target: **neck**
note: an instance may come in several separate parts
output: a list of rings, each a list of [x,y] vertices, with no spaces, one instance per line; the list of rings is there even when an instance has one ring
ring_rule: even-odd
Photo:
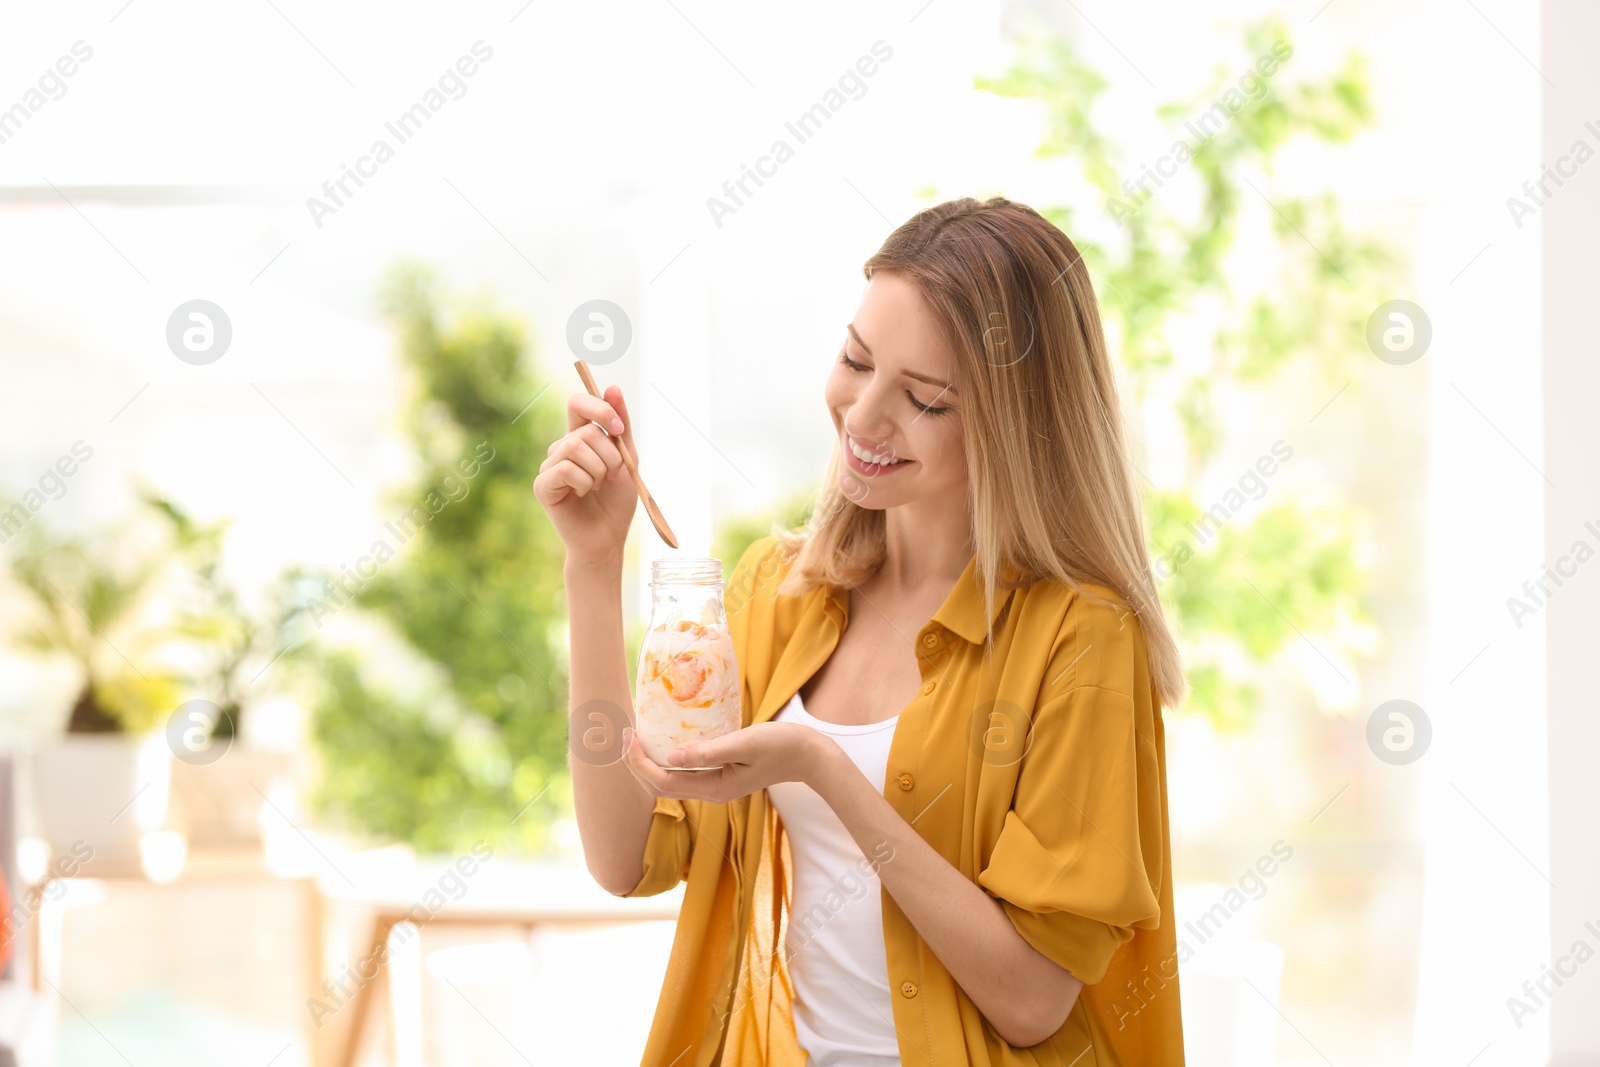
[[[933,502],[924,501],[887,509],[885,517],[885,559],[877,574],[879,579],[894,587],[912,589],[931,583],[949,587],[961,576],[974,551],[970,530],[970,518],[963,512],[941,507],[934,511]]]

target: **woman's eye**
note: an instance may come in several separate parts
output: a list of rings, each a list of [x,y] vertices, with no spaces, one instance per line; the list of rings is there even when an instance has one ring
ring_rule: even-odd
[[[947,406],[932,406],[922,404],[908,389],[906,395],[919,412],[926,414],[941,415],[948,413],[952,409]],[[871,370],[866,366],[850,359],[845,351],[841,350],[840,357],[841,364],[853,371],[860,371]]]

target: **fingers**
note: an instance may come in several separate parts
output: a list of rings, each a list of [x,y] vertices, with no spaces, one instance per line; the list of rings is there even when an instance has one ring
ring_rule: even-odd
[[[624,727],[625,738],[624,751],[624,760],[630,772],[653,796],[673,796],[670,772],[658,766],[645,752],[642,745],[638,740],[636,732],[631,727]]]
[[[549,448],[547,458],[540,466],[541,473],[566,463],[568,468],[582,471],[587,477],[571,483],[581,496],[622,468],[622,460],[615,439],[608,437],[592,422],[556,440]]]
[[[614,470],[622,465],[621,454],[618,448],[618,439],[607,435],[595,423],[588,423],[551,442],[547,448],[547,457],[577,459],[586,448],[597,456],[605,470]]]
[[[623,727],[623,738],[622,763],[629,773],[645,790],[648,795],[655,796],[660,794],[641,775],[635,764],[632,748],[631,734],[627,727]]]
[[[613,385],[604,390],[605,397],[620,414],[623,424],[623,428],[620,438],[620,442],[626,449],[629,456],[637,462],[637,453],[634,442],[633,429],[633,423],[620,387]]]
[[[535,481],[536,490],[543,492],[550,502],[557,501],[566,495],[563,490],[570,489],[581,497],[593,489],[597,483],[592,475],[571,461],[563,459],[554,463],[550,467],[541,469],[541,473]]]
[[[651,795],[676,799],[695,799],[722,802],[722,798],[710,795],[705,790],[705,778],[710,772],[676,771],[658,766],[644,750],[632,728],[624,727],[627,740],[624,749],[624,760],[629,770]]]
[[[617,409],[609,402],[615,390],[615,399],[620,405],[621,389],[613,385],[603,390],[603,398],[593,397],[586,390],[569,395],[567,407],[569,432],[591,422],[598,422],[609,433],[622,433],[625,427]]]
[[[756,735],[744,730],[735,730],[726,734],[671,750],[667,757],[669,762],[687,767],[722,767],[749,759],[755,752],[748,747]]]

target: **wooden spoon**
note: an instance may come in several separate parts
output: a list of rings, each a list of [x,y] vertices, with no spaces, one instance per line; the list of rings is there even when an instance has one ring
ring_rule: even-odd
[[[617,439],[618,448],[644,506],[657,532],[668,545],[676,549],[679,544],[654,499],[646,488],[638,471],[636,462],[618,435],[612,434],[602,426],[602,431]],[[575,365],[589,393],[599,399],[604,399],[601,391],[597,386],[590,369],[584,360],[577,359]]]

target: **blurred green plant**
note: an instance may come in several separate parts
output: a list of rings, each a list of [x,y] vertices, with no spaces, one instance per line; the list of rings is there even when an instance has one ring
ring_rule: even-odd
[[[64,656],[73,662],[81,679],[81,689],[67,720],[67,733],[143,733],[157,727],[177,704],[181,681],[179,673],[169,665],[158,666],[159,654],[171,646],[174,631],[150,611],[162,576],[176,556],[170,539],[136,546],[125,523],[87,536],[64,535],[36,521],[25,528],[23,543],[11,560],[11,574],[39,608],[38,619],[13,635],[21,647],[44,656]]]
[[[458,852],[479,839],[514,852],[543,849],[551,817],[567,799],[563,547],[530,490],[549,442],[565,432],[564,396],[534,381],[522,327],[479,299],[446,312],[434,277],[419,265],[404,262],[386,276],[381,299],[415,384],[406,424],[418,458],[412,478],[385,496],[387,522],[367,556],[339,573],[297,567],[284,577],[295,612],[286,629],[301,638],[286,657],[312,711],[312,734],[321,765],[311,804],[328,825],[373,838],[407,842],[420,851]],[[350,627],[375,626],[378,632],[341,643],[321,634],[330,619]]]
[[[1110,343],[1132,387],[1130,410],[1142,420],[1175,414],[1188,449],[1182,484],[1157,486],[1144,478],[1147,538],[1152,557],[1171,563],[1158,571],[1158,589],[1184,650],[1191,690],[1183,708],[1232,729],[1249,723],[1261,700],[1252,679],[1301,635],[1320,638],[1341,659],[1372,641],[1372,623],[1363,603],[1367,578],[1354,553],[1363,540],[1359,513],[1345,507],[1283,499],[1256,511],[1249,521],[1223,521],[1204,539],[1192,533],[1209,510],[1196,497],[1233,425],[1223,413],[1251,410],[1273,385],[1295,374],[1301,396],[1313,381],[1331,396],[1343,385],[1356,386],[1375,360],[1351,361],[1350,353],[1367,354],[1364,326],[1372,310],[1396,291],[1398,259],[1382,242],[1349,232],[1332,194],[1298,197],[1279,190],[1272,180],[1275,160],[1296,137],[1329,144],[1347,142],[1374,119],[1362,56],[1352,52],[1340,70],[1322,81],[1294,79],[1290,35],[1279,19],[1267,18],[1244,27],[1241,71],[1261,57],[1280,57],[1273,76],[1255,78],[1257,92],[1239,93],[1240,79],[1219,63],[1212,83],[1189,99],[1157,106],[1155,116],[1169,126],[1228,102],[1228,116],[1183,163],[1199,195],[1127,181],[1123,147],[1094,112],[1109,83],[1057,34],[1025,38],[1004,74],[974,79],[978,90],[1039,104],[1045,127],[1036,157],[1069,161],[1083,175],[1060,204],[1036,207],[1073,238],[1095,278]],[[730,566],[776,515],[737,519],[726,527],[717,549]],[[1242,231],[1254,227],[1271,232],[1271,262],[1243,270],[1230,259]],[[783,516],[809,513],[804,496],[780,506]],[[1115,235],[1096,243],[1088,235],[1110,229]],[[1262,279],[1248,288],[1238,278]]]
[[[140,499],[165,522],[170,536],[173,556],[181,566],[182,581],[169,590],[175,605],[174,630],[189,642],[199,666],[185,672],[183,680],[193,693],[215,703],[222,712],[211,732],[212,739],[233,738],[239,733],[252,678],[246,678],[247,665],[270,664],[264,657],[271,657],[286,613],[280,604],[276,619],[259,616],[246,607],[222,566],[229,518],[210,523],[200,522],[174,501],[146,491]]]

